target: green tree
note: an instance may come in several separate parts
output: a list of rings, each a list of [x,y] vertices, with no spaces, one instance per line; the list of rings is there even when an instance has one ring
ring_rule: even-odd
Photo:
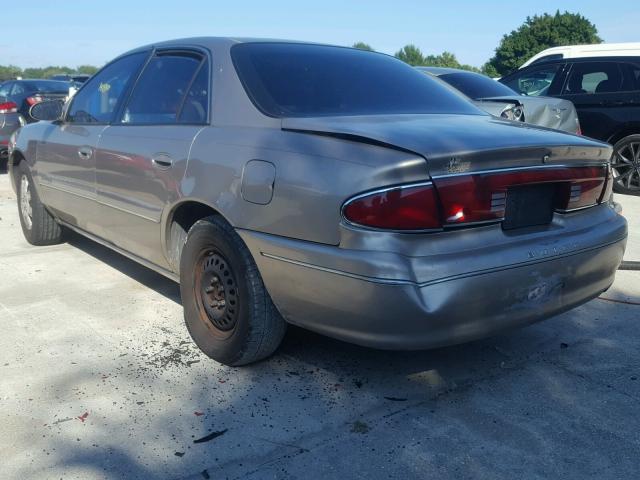
[[[439,55],[427,55],[424,60],[425,62],[424,64],[429,66],[444,67],[455,68],[459,68],[460,64],[454,54],[450,52],[445,51]]]
[[[353,44],[353,48],[359,49],[367,51],[375,51],[369,44],[362,42],[357,42]]]
[[[501,76],[494,66],[490,63],[488,62],[483,65],[480,72],[492,78],[500,77]]]
[[[562,13],[558,10],[554,15],[546,13],[540,16],[528,17],[522,26],[508,34],[504,35],[493,57],[488,62],[499,75],[505,75],[515,70],[530,57],[547,48],[564,45],[588,44],[601,43],[602,39],[598,36],[597,27],[582,15],[566,12]]]
[[[91,75],[95,74],[98,70],[98,67],[97,67],[90,65],[79,65],[76,70],[78,73]]]
[[[420,49],[412,44],[410,44],[403,47],[402,49],[395,53],[395,57],[411,65],[416,66],[420,66],[425,64],[425,58]]]
[[[22,75],[22,68],[12,65],[4,66],[0,65],[0,81],[11,79],[15,78]]]
[[[24,78],[48,78],[53,75],[60,74],[67,74],[72,73],[75,71],[69,67],[55,66],[49,66],[41,68],[25,68],[22,74]]]

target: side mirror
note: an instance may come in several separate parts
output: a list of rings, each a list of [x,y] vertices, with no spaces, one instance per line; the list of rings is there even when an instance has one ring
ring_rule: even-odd
[[[29,113],[31,117],[37,120],[51,121],[60,120],[63,113],[64,101],[60,100],[50,100],[41,102],[34,105],[30,108]]]

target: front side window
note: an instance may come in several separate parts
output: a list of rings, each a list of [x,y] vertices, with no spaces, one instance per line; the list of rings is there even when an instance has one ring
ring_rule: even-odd
[[[563,54],[550,54],[539,58],[532,62],[530,65],[534,65],[554,60],[559,60],[563,58]]]
[[[125,109],[121,122],[128,124],[176,124],[187,95],[191,93],[190,87],[202,62],[202,58],[198,55],[186,54],[160,54],[150,60],[136,84]],[[189,100],[189,109],[194,108],[195,101]],[[193,115],[199,119],[203,117]]]
[[[623,90],[623,76],[618,64],[613,62],[596,62],[592,63],[575,63],[572,67],[563,91],[564,94],[584,94],[607,93],[617,92]]]
[[[69,83],[64,81],[46,80],[36,80],[24,83],[24,90],[33,93],[68,93],[69,87]]]
[[[289,43],[245,43],[233,46],[231,52],[235,68],[249,97],[260,111],[272,117],[294,117],[442,113],[484,115],[469,101],[446,86],[399,60],[389,56],[355,49],[317,45]]]
[[[138,72],[148,53],[140,52],[119,59],[108,65],[89,80],[75,96],[67,114],[67,121],[73,123],[91,123],[106,124],[112,121],[117,108],[129,84]]]
[[[551,86],[560,69],[561,64],[552,64],[554,65],[543,66],[533,69],[528,69],[523,72],[518,72],[506,78],[502,83],[519,93],[530,96],[541,96],[548,95]]]

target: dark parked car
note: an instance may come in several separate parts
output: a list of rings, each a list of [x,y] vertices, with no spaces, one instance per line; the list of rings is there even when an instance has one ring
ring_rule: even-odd
[[[0,84],[0,97],[4,97],[16,104],[18,113],[21,117],[22,123],[30,123],[34,121],[29,112],[30,108],[34,105],[45,100],[65,100],[69,94],[69,83],[61,81],[45,80],[36,79],[32,80],[12,80]]]
[[[77,84],[81,84],[86,82],[90,78],[90,74],[57,74],[49,77],[50,80],[56,80],[61,81],[72,82]]]
[[[418,349],[462,342],[547,318],[588,301],[610,287],[623,256],[627,234],[626,221],[609,205],[611,148],[605,143],[490,116],[447,86],[391,56],[354,49],[303,43],[199,37],[162,43],[133,50],[108,64],[82,87],[61,112],[59,103],[44,102],[34,107],[34,115],[45,120],[20,128],[8,163],[17,194],[21,226],[26,239],[36,246],[61,242],[64,229],[73,229],[179,282],[187,329],[203,352],[222,363],[238,365],[264,358],[278,347],[288,322],[348,341],[388,349]]]
[[[583,134],[609,143],[614,146],[614,156],[612,161],[615,177],[614,189],[621,193],[640,194],[640,57],[590,57],[553,60],[543,62],[523,68],[501,79],[500,82],[523,94],[532,96],[545,95],[571,100],[577,109]]]
[[[484,75],[478,73],[451,68],[433,67],[415,67],[424,72],[436,76],[473,100],[476,105],[491,114],[576,134],[580,134],[580,126],[575,108],[570,101],[546,96],[534,97],[521,95],[510,88]],[[520,106],[521,113],[511,118],[505,108],[509,108],[508,105]],[[518,112],[517,108],[511,107],[511,111]]]
[[[15,131],[22,126],[21,118],[17,111],[17,104],[5,97],[0,96],[0,171],[4,171],[8,157],[8,147],[11,135]]]

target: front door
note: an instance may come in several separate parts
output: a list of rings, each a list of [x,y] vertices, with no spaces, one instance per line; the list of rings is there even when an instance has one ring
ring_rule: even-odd
[[[44,134],[37,148],[37,159],[38,179],[41,186],[41,194],[45,202],[62,220],[86,230],[93,231],[96,206],[96,186],[95,181],[96,149],[102,135],[112,120],[129,84],[139,70],[148,53],[137,53],[119,59],[108,65],[88,81],[72,100],[67,110],[64,120],[46,125]]]
[[[99,145],[96,163],[96,181],[99,213],[95,217],[99,224],[99,235],[126,250],[161,267],[170,268],[163,253],[161,223],[163,210],[181,196],[181,184],[186,168],[191,144],[208,119],[209,64],[204,53],[168,50],[156,52],[146,65],[117,121],[102,133]]]

